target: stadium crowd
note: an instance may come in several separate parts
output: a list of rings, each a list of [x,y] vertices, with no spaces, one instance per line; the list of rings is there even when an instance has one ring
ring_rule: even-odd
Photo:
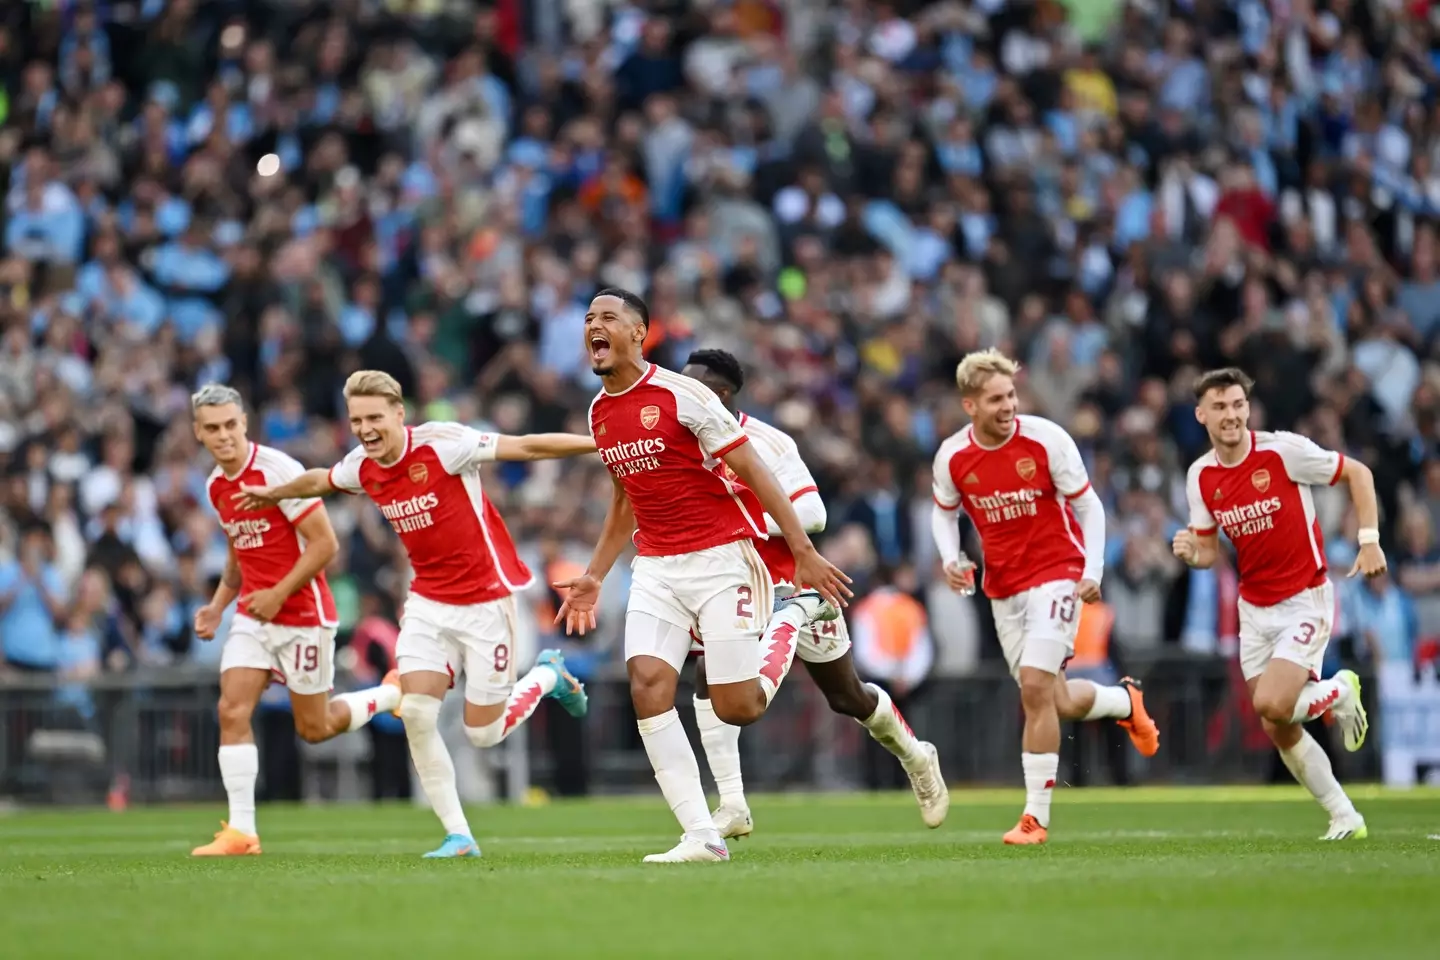
[[[796,436],[829,505],[825,552],[867,592],[891,584],[928,607],[936,674],[964,675],[998,654],[987,605],[945,590],[928,536],[931,454],[963,422],[952,374],[966,351],[995,345],[1025,362],[1024,409],[1056,420],[1078,437],[1109,515],[1108,597],[1115,659],[1231,654],[1236,630],[1232,571],[1185,571],[1167,545],[1184,512],[1184,468],[1204,445],[1189,386],[1199,369],[1237,362],[1256,377],[1256,426],[1299,430],[1374,466],[1396,578],[1346,586],[1336,657],[1406,659],[1440,630],[1440,236],[1440,55],[1429,3],[1392,0],[978,0],[935,3],[802,0],[582,0],[532,5],[513,0],[101,0],[8,4],[0,15],[0,168],[5,188],[0,286],[0,670],[59,671],[70,678],[150,664],[218,662],[219,645],[194,641],[189,624],[222,570],[226,544],[203,495],[209,464],[191,434],[188,394],[207,380],[236,384],[251,402],[251,435],[316,466],[335,462],[350,444],[339,385],[362,366],[392,372],[413,399],[413,419],[449,418],[510,432],[582,431],[595,389],[579,331],[590,294],[608,284],[640,291],[651,307],[650,357],[677,370],[695,347],[732,350],[749,371],[741,406]],[[608,502],[609,480],[599,461],[499,468],[489,488],[542,580],[586,560]],[[398,542],[376,509],[343,498],[330,504],[343,546],[330,574],[347,634],[384,647],[407,577]],[[1344,495],[1316,498],[1335,567],[1350,567]],[[625,590],[611,588],[591,662],[611,656]],[[531,597],[542,629],[555,599],[540,589]]]

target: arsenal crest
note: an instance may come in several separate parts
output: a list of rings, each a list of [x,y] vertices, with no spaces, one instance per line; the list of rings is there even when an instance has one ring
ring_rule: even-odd
[[[1251,476],[1251,481],[1253,485],[1259,492],[1263,493],[1267,491],[1271,482],[1271,478],[1269,470],[1261,469],[1254,472]]]
[[[1037,470],[1037,466],[1034,460],[1030,458],[1024,458],[1016,462],[1016,468],[1017,472],[1022,479],[1027,482],[1031,481],[1035,477]]]
[[[414,463],[408,469],[408,475],[410,480],[417,485],[424,485],[428,479],[428,469],[426,465],[422,463]]]
[[[643,408],[640,412],[640,419],[643,427],[647,429],[653,429],[659,421],[660,417],[660,410],[658,406],[651,405]]]

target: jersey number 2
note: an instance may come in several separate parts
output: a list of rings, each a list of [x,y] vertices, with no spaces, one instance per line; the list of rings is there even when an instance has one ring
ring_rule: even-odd
[[[753,617],[753,589],[748,585],[742,585],[736,589],[737,600],[736,605],[736,617],[747,619]]]

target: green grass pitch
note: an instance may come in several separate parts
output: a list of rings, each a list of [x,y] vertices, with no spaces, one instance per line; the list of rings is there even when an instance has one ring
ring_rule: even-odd
[[[731,864],[642,866],[640,856],[668,848],[678,833],[659,796],[471,811],[484,860],[432,862],[417,857],[442,837],[429,812],[404,806],[261,809],[262,858],[196,861],[187,852],[217,829],[221,809],[197,807],[111,812],[34,812],[0,816],[0,956],[7,958],[349,958],[706,957],[1011,958],[1286,958],[1366,960],[1440,956],[1440,838],[1440,790],[1393,793],[1362,787],[1352,793],[1370,825],[1367,842],[1320,845],[1324,816],[1297,788],[1078,790],[1058,792],[1048,847],[1010,850],[998,843],[1022,803],[1019,791],[957,791],[946,827],[927,832],[908,795],[798,795],[754,798],[755,836],[733,844]]]

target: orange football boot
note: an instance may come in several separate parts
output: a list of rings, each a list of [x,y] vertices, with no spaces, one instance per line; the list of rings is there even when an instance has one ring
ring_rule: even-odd
[[[398,669],[392,669],[385,674],[382,680],[382,685],[391,686],[399,690],[401,687]],[[399,717],[400,713],[398,703],[396,709],[390,712],[394,716]]]
[[[1041,825],[1033,815],[1024,814],[1017,825],[1003,836],[1003,842],[1008,845],[1037,845],[1045,843],[1047,839],[1047,828]]]
[[[192,850],[192,856],[205,857],[259,855],[262,851],[258,836],[247,835],[231,827],[222,820],[222,830],[216,833],[213,841]]]
[[[1142,756],[1151,757],[1157,753],[1159,745],[1158,727],[1145,709],[1140,683],[1129,677],[1120,679],[1120,684],[1129,694],[1132,710],[1130,717],[1117,721],[1119,726],[1126,730],[1134,746]]]

